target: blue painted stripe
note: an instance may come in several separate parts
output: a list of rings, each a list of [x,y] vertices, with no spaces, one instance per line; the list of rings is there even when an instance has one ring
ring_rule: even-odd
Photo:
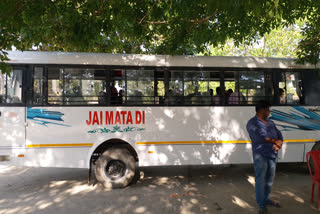
[[[309,111],[303,107],[297,106],[293,106],[292,108],[296,110],[294,111],[291,110],[289,114],[278,110],[271,110],[271,114],[272,116],[270,119],[283,122],[289,124],[298,126],[299,129],[306,130],[320,130],[320,115],[314,112]],[[287,129],[290,126],[286,126]]]

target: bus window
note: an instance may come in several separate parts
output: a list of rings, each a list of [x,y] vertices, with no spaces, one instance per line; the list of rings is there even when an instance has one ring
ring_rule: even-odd
[[[155,104],[159,104],[162,105],[164,104],[165,96],[165,80],[164,76],[165,72],[164,70],[159,70],[161,71],[156,71],[156,82],[157,80],[155,87],[156,85],[156,91],[157,93],[155,99]]]
[[[169,71],[169,87],[168,94],[166,94],[165,104],[170,105],[183,105],[183,76],[183,71]]]
[[[4,74],[0,72],[0,103],[14,104],[18,104],[22,102],[22,70],[16,69],[14,69],[14,70],[9,73],[11,74]]]
[[[210,100],[212,105],[220,105],[221,95],[221,94],[222,93],[218,94],[220,89],[221,92],[220,79],[220,72],[216,71],[212,71],[210,72],[209,87],[209,92]]]
[[[125,69],[114,69],[110,71],[110,74],[111,76],[109,88],[107,93],[110,98],[110,104],[113,105],[121,105],[127,103],[128,100],[125,92],[126,90],[126,82],[125,77],[126,72]]]
[[[184,105],[219,105],[220,98],[217,94],[217,88],[220,87],[220,81],[219,72],[201,71],[184,71]]]
[[[43,92],[44,90],[44,84],[45,80],[44,75],[44,71],[43,67],[35,67],[33,73],[33,97],[32,101],[33,105],[43,105],[45,102],[45,97]]]
[[[224,103],[227,104],[232,104],[232,105],[236,104],[240,104],[239,98],[239,86],[238,82],[239,76],[238,78],[239,72],[227,71],[225,72],[224,73],[224,87],[225,91],[221,90],[223,91],[220,93],[224,93]]]
[[[55,68],[48,68],[48,104],[55,105],[61,105],[63,102],[63,77],[62,75],[63,69]]]
[[[93,71],[94,75],[94,79],[92,80],[91,78],[90,82],[94,89],[92,90],[91,91],[91,96],[95,97],[94,98],[94,100],[91,104],[89,101],[89,105],[90,104],[107,105],[106,88],[107,83],[106,82],[106,71],[102,69],[97,69]],[[97,101],[96,99],[98,99],[98,103]]]
[[[48,103],[55,105],[97,105],[98,103],[99,93],[105,90],[105,79],[104,75],[96,75],[99,73],[98,70],[82,68],[48,68]],[[101,71],[104,73],[104,70]]]
[[[234,105],[247,104],[255,104],[259,100],[266,100],[264,99],[272,100],[273,88],[271,74],[260,71],[250,71],[230,71],[224,72],[225,96],[226,104]]]
[[[241,95],[245,98],[242,100],[247,102],[247,104],[255,104],[257,101],[266,99],[265,75],[263,71],[240,71],[239,74],[239,84]],[[272,83],[270,86],[271,78],[269,81],[269,75],[268,77],[268,81],[269,85],[267,91],[268,89],[268,94],[272,93]]]
[[[98,103],[99,92],[104,91],[105,83],[104,78],[98,80],[95,76],[97,73],[95,69],[79,68],[65,68],[63,73],[64,77],[64,93],[65,99],[64,97],[65,104],[70,105],[97,105]],[[101,73],[104,73],[103,69]]]
[[[184,104],[189,105],[210,105],[209,83],[210,73],[206,71],[185,71],[184,74]]]
[[[140,105],[153,104],[155,103],[154,94],[154,71],[152,70],[126,70],[127,86],[127,104],[130,105]]]
[[[285,79],[286,81],[285,72],[281,72],[280,74],[279,87],[279,103],[282,104],[286,104],[286,98],[285,94],[286,84]]]
[[[281,72],[281,77],[279,83],[279,96],[280,104],[284,104],[297,105],[302,103],[303,102],[303,98],[302,81],[300,72]]]
[[[0,103],[5,103],[6,93],[6,75],[4,74],[0,71]]]
[[[267,71],[263,72],[265,73],[264,76],[265,76],[264,81],[265,91],[264,89],[265,93],[265,100],[266,100],[271,104],[278,103],[275,101],[274,90],[274,85],[273,80],[272,76],[273,78],[272,72]]]

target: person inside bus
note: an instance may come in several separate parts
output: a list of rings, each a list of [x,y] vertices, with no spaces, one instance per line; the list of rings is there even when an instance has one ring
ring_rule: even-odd
[[[213,98],[213,104],[216,105],[220,105],[221,90],[220,86],[219,88],[218,86],[216,89],[216,94]]]
[[[209,93],[210,97],[213,97],[213,89],[209,89]]]
[[[257,102],[255,107],[256,115],[248,121],[246,128],[250,137],[252,144],[253,161],[254,165],[255,175],[255,186],[256,200],[259,207],[259,214],[263,214],[267,213],[267,206],[270,206],[280,208],[280,204],[271,200],[270,198],[270,194],[275,174],[278,154],[278,150],[281,149],[283,142],[283,137],[281,133],[277,128],[272,120],[268,118],[270,113],[270,109],[271,105],[267,101],[261,100]]]
[[[208,91],[204,92],[200,92],[199,94],[199,91],[197,97],[196,95],[197,99],[197,104],[200,105],[210,105],[212,103],[211,100],[210,92]]]
[[[213,93],[213,89],[209,89],[209,92],[210,104],[213,104],[213,96],[214,98]]]
[[[107,97],[106,92],[102,91],[99,92],[98,100],[98,104],[101,105],[106,105],[107,103]]]
[[[117,98],[118,100],[117,96],[118,98],[118,92],[114,85],[112,85],[110,89],[111,93],[111,96],[110,99],[111,97],[110,101],[112,105],[117,104]]]
[[[285,96],[284,89],[280,88],[279,91],[280,100],[280,104],[285,104],[286,102]]]
[[[226,98],[226,99],[227,104],[231,104],[229,102],[229,97],[233,94],[233,90],[232,89],[228,89],[226,93],[225,92]]]
[[[296,88],[296,92],[299,98],[298,103],[299,104],[304,104],[304,98],[303,94],[304,94],[302,85],[302,81],[299,81],[298,83],[298,87]]]
[[[174,103],[175,96],[173,90],[171,89],[169,89],[167,97],[165,99],[165,104],[169,105],[173,105]]]
[[[117,104],[123,104],[124,90],[120,89],[122,90],[119,90],[119,94],[117,98]]]
[[[129,101],[131,104],[136,105],[142,105],[143,103],[143,93],[139,90],[134,90],[132,95],[128,98],[130,98]]]
[[[81,87],[77,85],[72,88],[72,93],[70,97],[69,98],[69,102],[67,102],[68,104],[73,105],[82,105],[86,103],[82,94],[82,92]]]
[[[227,100],[228,104],[236,105],[239,104],[243,104],[241,103],[245,102],[245,98],[242,93],[238,92],[233,92],[232,88],[231,90],[230,88],[227,92]]]

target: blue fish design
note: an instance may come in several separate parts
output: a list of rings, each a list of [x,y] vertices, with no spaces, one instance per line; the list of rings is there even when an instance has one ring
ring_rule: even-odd
[[[50,111],[43,109],[34,109],[31,107],[27,107],[27,118],[28,120],[32,120],[41,125],[47,126],[47,124],[61,125],[62,126],[71,127],[70,125],[66,125],[64,124],[58,123],[58,121],[64,122],[63,118],[62,120],[63,113],[56,111]],[[57,122],[50,122],[52,121],[57,121]],[[45,120],[40,120],[42,119],[47,119]],[[51,120],[51,121],[47,121],[47,120]]]
[[[293,106],[289,113],[277,110],[271,110],[271,115],[273,115],[269,118],[276,121],[280,121],[288,124],[297,126],[297,128],[291,126],[283,125],[279,125],[282,126],[287,131],[296,129],[307,130],[320,130],[320,116],[318,113],[309,111],[303,107],[299,106]]]

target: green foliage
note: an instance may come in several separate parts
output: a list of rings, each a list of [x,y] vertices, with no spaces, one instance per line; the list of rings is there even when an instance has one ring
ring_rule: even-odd
[[[54,0],[44,1],[22,0],[0,0],[0,50],[10,50],[13,46],[18,50],[31,50],[93,52],[169,54],[173,55],[190,54],[205,52],[210,45],[215,47],[224,44],[230,38],[235,45],[244,44],[251,44],[263,36],[267,37],[273,29],[291,26],[298,20],[306,18],[305,26],[302,30],[303,38],[299,44],[297,54],[301,62],[308,62],[315,63],[319,58],[319,14],[320,0],[249,0],[245,1],[239,0],[164,0],[160,1],[140,0]],[[269,55],[265,53],[258,52],[254,54]],[[4,52],[0,52],[0,56],[5,56]],[[289,37],[285,40],[295,40]]]
[[[248,42],[244,42],[236,45],[233,39],[228,39],[225,44],[216,46],[218,47],[209,46],[207,50],[202,53],[204,55],[227,56],[245,56],[270,57],[293,58],[297,58],[297,52],[298,44],[302,39],[301,29],[304,22],[298,22],[300,23],[286,27],[274,29],[267,33],[262,37],[260,36],[255,38],[257,41]]]
[[[299,44],[298,48],[297,55],[299,59],[298,61],[299,63],[303,63],[308,62],[313,64],[316,65],[319,60],[320,56],[320,6],[312,11],[311,11],[307,18],[307,23],[302,32],[303,37],[304,37]]]
[[[0,72],[3,73],[10,73],[11,69],[11,66],[8,64],[3,61],[7,61],[9,60],[7,56],[7,52],[6,52],[2,50],[0,50]]]

